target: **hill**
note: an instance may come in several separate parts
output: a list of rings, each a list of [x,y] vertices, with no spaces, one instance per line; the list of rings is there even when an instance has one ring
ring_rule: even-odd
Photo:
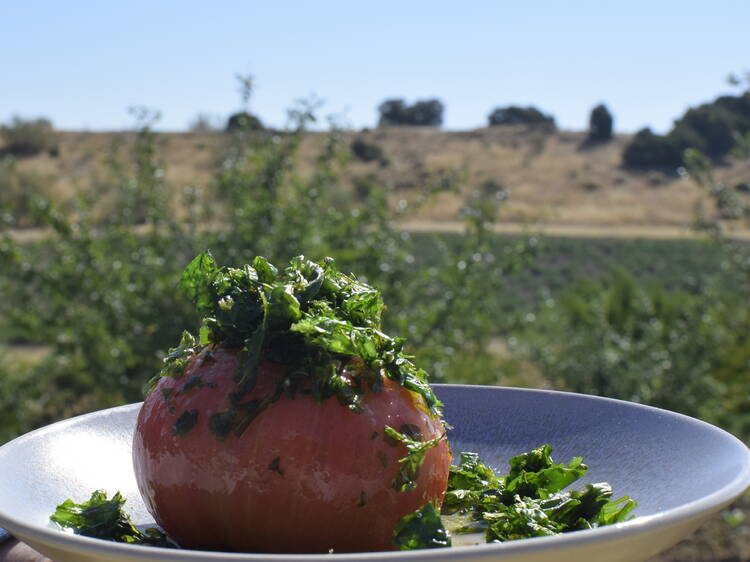
[[[477,189],[503,189],[510,195],[501,216],[507,228],[540,225],[580,234],[616,232],[657,236],[687,231],[693,219],[695,207],[703,195],[690,179],[675,173],[629,171],[621,168],[622,152],[631,135],[616,135],[611,142],[584,148],[586,133],[565,131],[548,133],[510,126],[456,132],[420,127],[396,127],[341,133],[342,146],[348,147],[356,138],[383,153],[381,159],[366,163],[354,157],[342,184],[345,196],[356,197],[355,177],[368,177],[387,185],[394,207],[401,201],[415,202],[426,188],[437,190],[451,179],[460,179],[461,193],[445,192],[430,200],[429,205],[415,206],[406,215],[411,221],[453,221],[459,218],[463,195]],[[107,182],[104,164],[126,149],[133,133],[60,132],[57,152],[19,159],[15,169],[34,177],[43,190],[57,198],[64,198],[95,182]],[[165,133],[158,135],[167,182],[173,189],[210,186],[226,137],[222,132],[199,133]],[[721,165],[716,175],[733,186],[748,181],[750,162]],[[303,169],[310,165],[325,139],[325,133],[311,132],[304,137],[301,153]]]

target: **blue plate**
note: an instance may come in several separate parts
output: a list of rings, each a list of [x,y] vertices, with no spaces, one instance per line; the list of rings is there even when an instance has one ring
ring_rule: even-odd
[[[326,555],[263,555],[163,549],[113,543],[69,534],[48,523],[56,505],[67,498],[86,499],[94,489],[119,490],[127,497],[127,507],[138,525],[153,522],[139,495],[132,470],[131,455],[132,432],[140,404],[109,409],[66,420],[27,434],[0,447],[0,525],[50,558],[62,562],[160,560],[324,562],[425,561],[579,562],[583,560],[614,562],[644,560],[674,544],[737,497],[750,485],[750,452],[742,442],[718,428],[683,415],[626,402],[578,394],[513,388],[449,385],[436,385],[436,391],[445,404],[446,419],[454,428],[449,435],[454,456],[461,451],[475,451],[500,471],[505,471],[508,458],[543,444],[551,444],[555,460],[567,461],[574,456],[583,456],[590,468],[584,482],[608,481],[614,488],[616,496],[629,495],[639,502],[634,519],[617,525],[547,537],[438,550]]]

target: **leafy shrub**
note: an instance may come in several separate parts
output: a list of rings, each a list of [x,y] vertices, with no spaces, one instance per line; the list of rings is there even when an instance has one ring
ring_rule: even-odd
[[[623,165],[628,168],[641,168],[645,169],[662,168],[676,168],[682,165],[682,157],[683,145],[670,135],[658,135],[653,133],[650,128],[643,128],[637,132],[633,139],[625,148],[623,154]]]
[[[351,142],[350,148],[355,158],[363,162],[378,162],[383,166],[387,165],[388,161],[381,146],[374,143],[369,142],[359,136]]]
[[[741,407],[735,393],[739,392],[745,398],[750,387],[747,359],[750,355],[749,314],[739,299],[728,296],[708,295],[704,296],[641,286],[623,271],[617,271],[601,284],[586,282],[574,286],[557,301],[549,304],[527,324],[521,338],[527,351],[553,386],[569,390],[630,400],[678,411],[727,426],[743,423],[743,431],[750,431],[750,416],[738,419]],[[738,409],[733,411],[726,406],[731,403]]]
[[[433,99],[418,101],[411,105],[406,104],[403,99],[391,99],[383,102],[378,108],[379,114],[379,126],[399,126],[403,125],[422,126],[429,126],[438,127],[442,125],[443,119],[444,105],[437,99]]]
[[[588,140],[595,142],[605,142],[611,140],[613,127],[613,117],[605,105],[600,104],[592,109],[589,121],[589,129]]]
[[[51,235],[37,244],[18,245],[9,235],[0,236],[0,289],[3,293],[0,314],[17,336],[25,334],[27,341],[46,346],[51,352],[38,364],[26,366],[1,383],[15,400],[10,406],[17,423],[0,427],[5,438],[53,420],[93,409],[139,400],[144,375],[159,368],[159,355],[173,345],[185,322],[194,321],[191,309],[174,291],[178,270],[196,250],[192,237],[196,224],[176,222],[169,206],[168,195],[157,160],[154,133],[144,128],[135,139],[135,158],[120,180],[130,187],[130,191],[114,190],[122,196],[114,207],[115,213],[105,224],[97,223],[93,205],[97,194],[86,194],[64,206],[56,206],[40,195],[32,199],[33,212],[40,224],[51,229]],[[149,192],[148,222],[141,225],[139,192]]]
[[[682,165],[682,153],[689,148],[696,149],[717,160],[727,155],[735,145],[738,138],[750,132],[750,91],[738,96],[723,96],[710,103],[687,110],[681,118],[675,121],[672,129],[665,135],[655,135],[648,129],[642,129],[625,148],[623,155],[623,162],[626,167],[641,168],[677,167]]]
[[[527,107],[513,106],[499,107],[493,110],[488,117],[488,122],[489,126],[515,125],[527,125],[541,127],[553,130],[556,128],[554,117],[545,114],[535,107],[531,106]]]
[[[10,157],[0,158],[0,213],[8,213],[8,217],[12,222],[12,226],[17,228],[34,226],[35,220],[32,205],[33,198],[43,193],[45,189],[45,182],[43,177],[37,173],[19,170],[17,161]]]
[[[225,129],[227,132],[248,131],[256,131],[264,129],[262,123],[258,117],[248,112],[243,111],[231,115],[228,119]]]
[[[195,315],[175,286],[181,270],[195,254],[209,247],[221,263],[238,266],[261,254],[278,263],[301,253],[318,260],[332,255],[343,268],[384,289],[389,311],[384,320],[386,329],[408,337],[410,349],[439,381],[461,371],[461,358],[470,353],[479,365],[486,356],[486,342],[495,319],[490,310],[477,306],[487,289],[486,278],[498,285],[523,250],[497,258],[492,252],[489,226],[496,213],[479,200],[467,204],[467,232],[458,243],[441,249],[432,261],[418,266],[419,250],[409,236],[394,229],[386,192],[374,179],[357,204],[349,205],[339,199],[338,179],[346,170],[348,148],[341,133],[332,130],[309,172],[299,170],[299,147],[310,113],[304,107],[293,114],[301,120],[283,135],[233,135],[227,144],[212,191],[202,198],[193,193],[193,206],[211,211],[207,217],[189,213],[187,220],[177,220],[170,188],[166,184],[156,136],[146,125],[136,135],[132,162],[113,172],[112,182],[129,188],[112,190],[119,198],[106,221],[99,221],[94,193],[59,206],[40,196],[32,199],[35,214],[53,233],[39,244],[21,245],[0,229],[0,319],[26,340],[47,347],[51,352],[37,364],[0,373],[0,440],[65,416],[140,399],[140,387],[157,369],[167,349],[177,343],[182,329],[197,325]],[[141,210],[145,196],[151,201],[143,222]],[[222,225],[208,230],[205,224]]]
[[[683,139],[684,148],[695,148],[711,156],[720,157],[728,153],[735,143],[735,132],[743,132],[749,129],[739,117],[722,104],[716,103],[712,104],[705,104],[698,107],[689,109],[679,120],[675,121],[671,134],[679,139]],[[750,120],[750,109],[747,116]]]
[[[10,155],[20,157],[33,156],[43,152],[49,152],[54,155],[57,151],[58,141],[51,121],[45,118],[31,119],[24,119],[18,116],[14,116],[9,124],[0,127],[0,134],[6,143],[2,151]]]

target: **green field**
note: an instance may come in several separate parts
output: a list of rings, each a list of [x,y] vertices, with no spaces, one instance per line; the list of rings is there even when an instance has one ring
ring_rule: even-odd
[[[640,283],[650,286],[657,286],[666,290],[700,294],[711,288],[729,290],[742,280],[742,274],[731,267],[726,249],[709,240],[693,239],[662,240],[613,238],[524,237],[497,235],[491,244],[499,261],[507,251],[521,243],[531,243],[530,254],[524,264],[515,271],[507,275],[501,289],[488,297],[493,311],[500,317],[511,317],[535,311],[545,299],[557,296],[578,282],[606,280],[615,269],[625,271]],[[455,247],[461,236],[443,234],[435,235],[413,234],[415,244],[419,247],[420,263],[428,264],[443,244]]]

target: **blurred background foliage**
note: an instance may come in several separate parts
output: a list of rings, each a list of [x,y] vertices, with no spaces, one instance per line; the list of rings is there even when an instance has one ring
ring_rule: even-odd
[[[373,161],[388,167],[388,156],[362,139],[348,141],[333,121],[313,167],[300,167],[301,137],[320,116],[316,100],[303,100],[289,112],[289,124],[282,130],[265,129],[249,110],[252,81],[244,81],[242,109],[226,125],[210,185],[171,186],[166,182],[160,137],[152,130],[159,114],[147,108],[133,108],[136,133],[112,146],[106,167],[85,190],[67,201],[48,196],[43,178],[18,169],[15,158],[30,151],[55,151],[51,128],[43,121],[13,123],[2,130],[10,147],[0,158],[0,343],[6,361],[0,362],[0,442],[49,422],[83,412],[141,399],[141,386],[157,369],[167,349],[176,344],[183,328],[195,329],[198,319],[175,285],[181,271],[194,255],[209,247],[222,265],[240,265],[261,254],[278,263],[301,253],[316,259],[332,255],[340,266],[382,289],[386,303],[385,330],[407,337],[409,349],[436,381],[533,386],[604,395],[672,409],[716,423],[747,439],[750,435],[750,330],[748,245],[729,240],[731,226],[747,220],[750,210],[732,189],[713,179],[714,158],[748,158],[749,132],[733,128],[734,149],[680,152],[681,169],[704,188],[710,203],[697,218],[705,240],[585,240],[496,235],[492,230],[507,194],[497,181],[468,185],[460,168],[427,175],[417,198],[395,207],[377,173],[358,174],[355,161]],[[414,234],[398,229],[398,220],[443,192],[466,193],[461,234]],[[391,99],[380,107],[382,125],[410,124],[439,125],[443,108],[436,99],[409,104]],[[554,128],[554,120],[533,108],[498,108],[492,125],[522,118]],[[746,102],[744,95],[700,109],[675,124],[702,131],[700,112],[727,111]],[[612,115],[602,106],[592,111],[592,134],[602,143],[611,135]],[[339,189],[344,176],[355,189]]]

